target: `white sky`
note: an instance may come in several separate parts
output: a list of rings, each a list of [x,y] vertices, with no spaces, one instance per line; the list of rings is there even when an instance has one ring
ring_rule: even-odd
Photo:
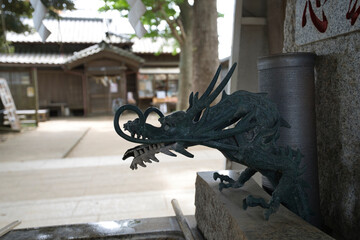
[[[217,0],[217,7],[218,12],[224,14],[224,17],[218,19],[218,24],[219,46],[219,58],[221,59],[230,56],[231,52],[232,38],[233,23],[234,5],[234,0]],[[74,0],[75,7],[83,12],[84,16],[89,16],[91,12],[91,16],[97,15],[97,11],[103,4],[103,0]],[[134,33],[130,25],[127,21],[127,19],[120,19],[120,14],[117,12],[110,13],[108,12],[106,16],[120,22],[121,30],[122,33]],[[81,15],[78,11],[76,14],[77,18]],[[66,15],[70,16],[73,14],[69,13]]]

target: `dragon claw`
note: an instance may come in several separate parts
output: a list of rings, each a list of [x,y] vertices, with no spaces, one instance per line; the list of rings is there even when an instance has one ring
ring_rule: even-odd
[[[269,219],[270,215],[276,212],[276,210],[274,210],[274,209],[270,207],[270,208],[265,210],[264,213],[264,218],[267,222]]]
[[[243,199],[243,209],[246,210],[248,206],[246,199],[247,198]]]
[[[225,188],[239,188],[243,186],[243,183],[236,181],[228,176],[219,174],[220,173],[215,172],[213,175],[213,179],[216,181],[218,179],[220,179],[219,187],[219,191],[221,191]]]
[[[220,174],[216,172],[213,174],[213,178],[216,182],[217,179],[220,179],[221,183],[225,182],[224,181],[229,183],[230,184],[236,183],[235,182],[235,180],[234,180],[228,176]]]
[[[216,172],[214,172],[213,177],[214,180],[216,181],[220,176],[220,174]]]
[[[269,219],[270,214],[268,210],[267,209],[264,213],[264,218],[267,222]]]
[[[224,187],[225,184],[221,182],[220,184],[219,182],[219,191],[222,192],[222,191],[225,186]]]

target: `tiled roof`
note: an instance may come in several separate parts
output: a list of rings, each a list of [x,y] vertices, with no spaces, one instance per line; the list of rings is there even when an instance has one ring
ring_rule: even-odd
[[[119,36],[111,35],[109,39],[106,38],[106,32],[109,30],[102,18],[62,18],[61,20],[49,19],[44,19],[44,24],[51,32],[51,34],[46,41],[47,42],[55,43],[59,42],[66,43],[98,43],[104,40],[107,40],[112,43],[118,43],[129,42],[128,38],[123,38]],[[12,32],[7,32],[7,40],[13,42],[27,42],[31,43],[36,42],[42,42],[40,37],[38,33],[34,32],[26,34],[19,34]],[[24,23],[33,26],[33,21],[30,19],[23,19]]]
[[[135,61],[142,63],[144,62],[144,59],[134,54],[129,51],[116,47],[107,43],[103,41],[103,42],[100,43],[89,47],[82,50],[78,52],[75,52],[71,57],[70,56],[66,62],[66,63],[70,63],[75,61],[92,55],[98,53],[102,51],[109,51],[117,54]]]
[[[54,19],[45,19],[44,22],[45,26],[51,31],[51,34],[46,41],[46,43],[89,43],[96,44],[105,41],[112,44],[121,43],[133,43],[132,50],[135,53],[155,53],[159,52],[166,53],[172,53],[174,40],[167,40],[160,38],[154,40],[147,38],[138,39],[138,38],[129,39],[130,34],[121,32],[121,26],[113,21],[111,21],[106,24],[105,20],[98,18],[72,18],[66,17],[58,21]],[[7,40],[11,42],[17,43],[21,42],[26,43],[42,43],[41,39],[38,33],[36,31],[26,34],[19,34],[12,32],[7,32]],[[23,19],[24,23],[33,26],[33,21],[30,19]],[[107,32],[115,33],[107,36]]]
[[[62,54],[40,53],[20,53],[4,54],[0,54],[0,63],[5,64],[31,64],[55,65],[59,65],[68,64],[89,56],[93,55],[102,51],[108,51],[140,63],[144,63],[144,59],[136,55],[131,52],[111,45],[104,42],[91,46],[73,54]]]
[[[58,54],[54,54],[34,53],[15,53],[11,54],[0,54],[0,63],[5,64],[35,64],[54,65],[62,65],[67,60],[70,55]]]
[[[155,53],[159,52],[166,53],[171,53],[173,52],[173,48],[172,46],[174,42],[174,40],[168,40],[160,38],[155,39],[155,40],[148,38],[143,38],[141,39],[135,38],[133,39],[134,43],[132,47],[132,51],[136,53]]]

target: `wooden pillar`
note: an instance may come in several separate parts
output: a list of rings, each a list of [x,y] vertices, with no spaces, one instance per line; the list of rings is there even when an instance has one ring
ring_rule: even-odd
[[[267,0],[267,12],[268,32],[269,50],[269,54],[275,54],[282,53],[283,48],[284,34],[284,23],[285,17],[286,1],[284,0]]]
[[[231,63],[237,62],[239,64],[232,75],[231,86],[231,92],[238,90],[244,90],[252,92],[258,92],[257,60],[257,58],[268,54],[267,22],[266,13],[266,1],[264,0],[255,1],[250,5],[251,0],[237,0],[235,5],[234,28]],[[247,11],[241,11],[245,5]],[[248,11],[255,13],[252,15],[247,13]]]
[[[89,91],[89,83],[90,85],[88,78],[89,78],[88,69],[88,64],[86,63],[84,63],[83,82],[83,88],[84,106],[84,116],[88,116],[91,112],[91,103]]]
[[[235,0],[234,13],[233,37],[232,42],[232,49],[229,66],[230,68],[235,62],[239,64],[240,41],[241,33],[241,22],[242,16],[243,0]],[[229,93],[238,90],[238,83],[237,85],[238,77],[238,73],[239,65],[234,71],[230,84],[227,85],[227,92]]]
[[[121,73],[120,87],[121,95],[123,96],[121,96],[126,102],[127,98],[127,77],[124,69]]]
[[[84,116],[87,116],[88,112],[88,98],[87,100],[88,95],[87,92],[88,94],[87,87],[87,77],[85,73],[83,73],[81,77],[82,77],[82,81],[83,95],[83,102]]]
[[[35,110],[35,116],[36,126],[38,126],[39,120],[38,112],[39,108],[39,102],[38,85],[38,81],[37,68],[35,67],[32,68],[32,73],[33,85],[35,92],[34,104]]]

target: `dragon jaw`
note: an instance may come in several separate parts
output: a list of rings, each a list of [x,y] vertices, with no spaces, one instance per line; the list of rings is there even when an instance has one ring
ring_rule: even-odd
[[[147,167],[145,163],[159,162],[159,161],[154,154],[163,153],[169,156],[175,157],[178,156],[171,151],[172,150],[178,152],[188,157],[195,157],[191,153],[187,152],[184,147],[179,145],[178,143],[174,143],[165,145],[164,143],[159,143],[161,144],[139,145],[126,151],[123,157],[123,161],[130,157],[134,157],[130,166],[131,170],[135,170],[139,167],[136,166],[139,165],[143,167]]]

